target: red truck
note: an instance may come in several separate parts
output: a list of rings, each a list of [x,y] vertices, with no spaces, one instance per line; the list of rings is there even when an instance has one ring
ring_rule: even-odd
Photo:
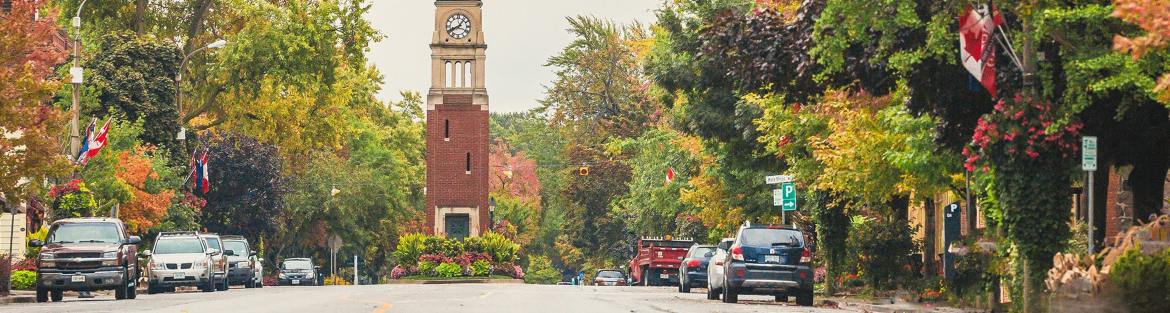
[[[679,282],[679,267],[688,250],[695,242],[690,239],[673,239],[668,236],[664,238],[644,238],[638,241],[637,248],[637,254],[629,263],[630,276],[635,284],[646,286],[652,286],[673,285]]]

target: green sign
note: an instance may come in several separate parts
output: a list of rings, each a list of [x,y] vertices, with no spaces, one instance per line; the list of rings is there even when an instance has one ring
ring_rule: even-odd
[[[794,182],[785,182],[780,184],[780,190],[781,206],[783,211],[793,211],[797,210],[796,190]]]

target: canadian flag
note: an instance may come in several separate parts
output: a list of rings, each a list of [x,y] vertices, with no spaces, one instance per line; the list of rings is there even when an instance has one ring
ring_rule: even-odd
[[[963,15],[959,17],[960,35],[960,53],[963,66],[977,79],[993,98],[997,97],[995,81],[996,77],[995,62],[995,46],[993,42],[994,32],[998,26],[1003,24],[1002,15],[993,7],[989,8],[985,5],[981,5],[977,8],[969,4]]]
[[[100,129],[95,132],[90,131],[90,133],[87,137],[84,147],[78,158],[78,163],[84,166],[87,164],[88,160],[96,156],[100,151],[108,142],[108,134],[110,123],[110,119],[107,120]]]
[[[200,157],[194,159],[193,182],[193,190],[201,190],[204,194],[208,193],[210,189],[209,185],[208,168],[208,153],[204,152]]]
[[[668,184],[672,182],[674,179],[675,174],[673,168],[669,166],[666,172],[666,178],[665,182]]]

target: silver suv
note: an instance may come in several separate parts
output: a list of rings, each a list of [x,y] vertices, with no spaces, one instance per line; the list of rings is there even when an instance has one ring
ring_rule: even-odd
[[[148,284],[147,293],[152,294],[163,292],[173,292],[176,286],[195,286],[206,292],[210,292],[215,290],[214,272],[212,268],[213,258],[218,252],[209,248],[204,240],[195,232],[164,232],[159,234],[153,246],[153,250],[144,250],[143,255],[149,258],[147,269]]]

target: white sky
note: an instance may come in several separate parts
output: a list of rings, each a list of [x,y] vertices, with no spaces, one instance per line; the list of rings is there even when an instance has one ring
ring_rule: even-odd
[[[494,112],[509,112],[524,111],[538,106],[537,100],[544,97],[544,86],[553,80],[554,76],[551,70],[543,66],[547,60],[570,42],[572,38],[565,30],[568,26],[566,16],[591,15],[624,23],[637,21],[648,24],[654,21],[654,10],[660,7],[664,0],[484,0],[484,29],[487,46],[486,83],[490,100],[490,110]],[[384,100],[399,100],[399,90],[414,90],[426,95],[430,79],[430,42],[433,29],[434,0],[374,0],[368,16],[372,24],[387,37],[371,46],[370,60],[384,76],[384,86],[378,97]]]

